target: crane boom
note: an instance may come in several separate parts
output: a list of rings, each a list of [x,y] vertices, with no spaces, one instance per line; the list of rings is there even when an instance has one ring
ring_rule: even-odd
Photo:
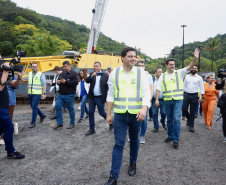
[[[87,48],[87,49],[86,53],[89,54],[93,53],[94,49],[96,48],[100,32],[104,16],[108,0],[96,0],[95,7],[95,9],[93,9],[93,17],[90,32]]]

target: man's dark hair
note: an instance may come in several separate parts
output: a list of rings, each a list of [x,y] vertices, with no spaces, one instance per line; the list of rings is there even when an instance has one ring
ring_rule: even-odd
[[[145,67],[145,61],[143,60],[138,60],[137,63],[138,66],[138,63],[143,63]]]
[[[31,67],[34,63],[35,64],[38,66],[39,65],[35,62],[31,63]]]
[[[70,63],[69,61],[65,61],[64,60],[63,65],[67,64],[69,67]]]
[[[97,61],[93,64],[97,64],[98,63],[101,67],[101,63],[98,61]]]
[[[170,59],[167,59],[165,63],[166,63],[167,66],[169,62],[170,61],[174,61],[174,62],[176,61],[172,58],[168,58]]]
[[[159,67],[155,70],[156,73],[158,69],[163,69]]]
[[[127,52],[131,51],[135,51],[136,53],[136,49],[135,49],[131,47],[127,47],[123,49],[121,53],[121,57],[125,57],[127,53]]]
[[[55,66],[54,69],[54,71],[61,71],[61,68],[59,66]]]

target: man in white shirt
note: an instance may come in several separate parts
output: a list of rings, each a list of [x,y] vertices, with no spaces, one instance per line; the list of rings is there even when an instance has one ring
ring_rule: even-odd
[[[167,130],[165,122],[166,117],[165,110],[165,104],[163,98],[163,94],[162,90],[159,96],[159,100],[160,106],[158,107],[155,106],[156,94],[156,90],[158,83],[160,77],[162,73],[162,69],[161,68],[157,68],[155,72],[155,76],[156,75],[153,79],[154,90],[154,94],[152,100],[152,105],[153,119],[154,127],[153,131],[154,133],[158,132],[159,127],[158,114],[160,108],[160,111],[161,117],[160,122],[161,122],[164,129]]]
[[[170,59],[166,60],[166,65],[167,71],[161,75],[160,79],[158,83],[158,87],[156,89],[156,100],[155,104],[158,108],[159,104],[159,96],[161,91],[163,91],[163,97],[165,104],[165,108],[167,119],[168,134],[168,138],[165,139],[165,142],[169,143],[169,142],[173,141],[173,145],[176,149],[179,145],[179,141],[180,129],[181,125],[180,122],[181,112],[183,100],[184,87],[183,84],[183,79],[185,76],[191,69],[196,63],[197,59],[199,56],[199,50],[195,49],[193,61],[186,67],[182,69],[176,70],[175,69],[175,63],[174,59]]]
[[[144,144],[145,142],[145,138],[144,138],[147,128],[147,114],[146,117],[142,122],[141,126],[140,139],[140,143]],[[146,74],[148,77],[149,84],[151,92],[151,97],[150,101],[151,101],[154,93],[153,84],[153,80],[151,75],[150,75],[148,71],[146,71]],[[143,60],[138,60],[137,62],[137,66],[143,68],[145,71],[145,61]],[[148,114],[148,111],[147,112]]]
[[[109,124],[113,124],[113,120],[111,115],[111,111],[114,105],[114,127],[115,143],[112,154],[112,164],[110,173],[110,177],[108,181],[105,185],[116,185],[118,177],[122,163],[123,153],[128,128],[129,128],[130,146],[130,164],[128,172],[130,176],[134,175],[136,172],[136,163],[138,155],[139,147],[139,137],[141,122],[145,119],[147,110],[150,105],[150,100],[151,96],[150,89],[147,76],[145,71],[141,68],[135,67],[136,61],[136,50],[130,47],[126,47],[121,51],[122,66],[114,69],[109,76],[108,85],[109,88],[107,98],[107,116],[106,120]]]
[[[190,132],[194,132],[194,124],[195,114],[197,103],[197,98],[198,100],[198,102],[202,102],[204,97],[204,92],[205,94],[204,87],[202,77],[196,74],[198,70],[197,67],[198,66],[193,66],[193,67],[190,72],[191,72],[191,74],[186,76],[184,82],[184,96],[182,110],[184,112],[187,119],[187,126],[189,126],[189,130]],[[199,100],[198,97],[199,90],[200,88],[201,96],[199,96]],[[188,112],[188,108],[190,104],[190,113]]]

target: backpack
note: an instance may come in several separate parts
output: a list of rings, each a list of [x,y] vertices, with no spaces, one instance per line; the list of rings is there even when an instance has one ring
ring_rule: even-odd
[[[225,112],[226,108],[226,94],[222,94],[218,102],[217,103],[217,107],[220,108],[221,112],[221,113]]]

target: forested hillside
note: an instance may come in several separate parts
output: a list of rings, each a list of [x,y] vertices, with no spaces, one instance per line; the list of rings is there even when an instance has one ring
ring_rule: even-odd
[[[184,59],[184,64],[185,66],[189,64],[193,59],[194,57],[193,53],[196,47],[198,46],[202,46],[200,56],[201,56],[200,61],[200,72],[208,72],[212,71],[217,73],[218,68],[226,68],[226,34],[221,35],[219,33],[216,37],[212,38],[208,38],[206,41],[202,42],[195,41],[195,42],[187,44],[185,44]],[[182,66],[182,46],[177,46],[173,48],[167,58],[163,58],[153,59],[147,62],[146,68],[152,73],[154,73],[155,69],[159,67],[164,68],[166,59],[169,58],[173,58],[175,59],[176,69],[181,68]],[[173,49],[175,53],[173,57]],[[218,41],[216,45],[216,43],[217,39]],[[213,70],[212,67],[212,63],[213,65]],[[213,45],[213,41],[215,45]],[[213,54],[212,52],[213,49]],[[198,66],[198,61],[197,64]]]
[[[0,53],[4,56],[13,56],[16,50],[26,50],[28,56],[47,55],[56,55],[65,50],[74,50],[78,51],[85,52],[87,45],[90,29],[83,25],[76,24],[75,22],[67,20],[63,20],[60,18],[52,16],[39,14],[32,10],[26,9],[19,7],[13,2],[9,0],[0,0]],[[103,50],[109,53],[113,53],[120,54],[122,49],[126,46],[126,44],[117,42],[108,37],[101,33],[98,41],[97,50]],[[143,55],[139,49],[138,54],[143,58],[147,57],[144,53]]]

